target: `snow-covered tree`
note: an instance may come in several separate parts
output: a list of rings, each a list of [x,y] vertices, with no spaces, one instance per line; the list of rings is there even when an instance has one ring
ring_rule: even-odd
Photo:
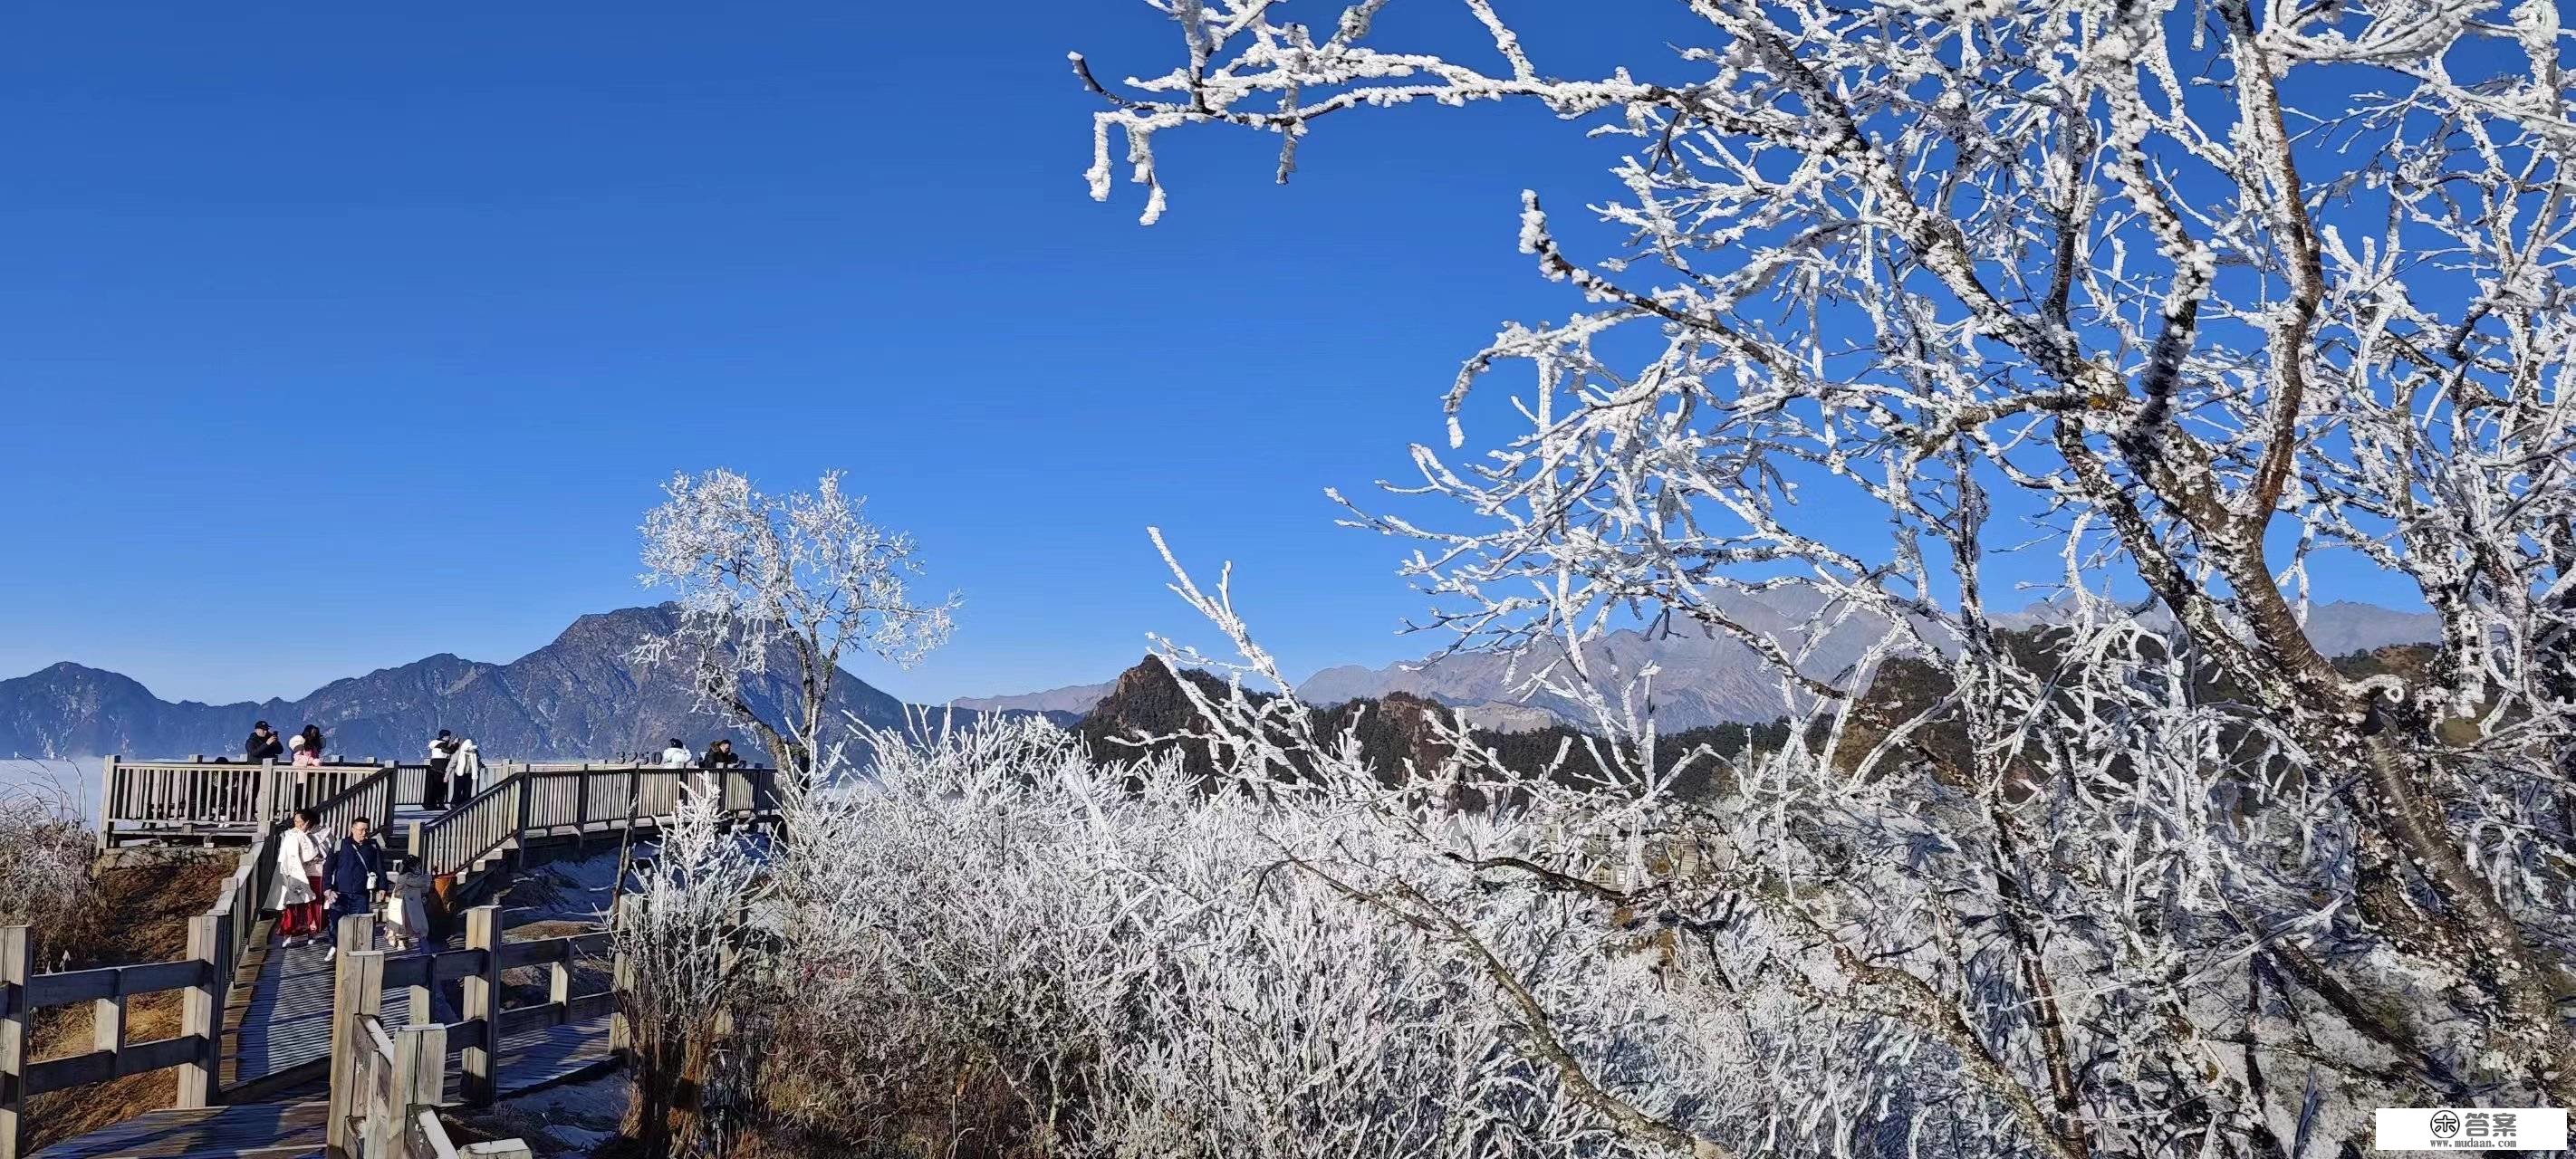
[[[754,913],[768,890],[763,841],[756,833],[729,824],[719,792],[709,785],[685,785],[675,814],[664,821],[655,854],[630,891],[621,894],[612,930],[621,969],[618,988],[619,1014],[627,1028],[635,1078],[624,1129],[654,1159],[675,1154],[723,1153],[722,1121],[706,1114],[708,1103],[722,1097],[745,1044],[730,1033],[767,964],[755,936]]]
[[[673,588],[680,618],[675,632],[639,646],[638,660],[688,664],[703,706],[729,715],[756,734],[781,767],[809,777],[826,772],[839,757],[835,740],[842,730],[830,697],[843,657],[859,650],[908,666],[947,639],[958,597],[923,603],[908,592],[909,580],[921,571],[910,534],[890,533],[864,518],[864,500],[844,493],[838,472],[822,476],[815,491],[771,497],[734,471],[717,469],[695,476],[680,473],[665,485],[666,501],[648,514],[642,530],[646,585]],[[780,704],[764,705],[755,688],[777,675],[791,686]]]
[[[1531,804],[1507,836],[1464,830],[1301,725],[1293,701],[1207,698],[1253,784],[1298,816],[1319,809],[1441,857],[1341,834],[1292,860],[1478,964],[1532,1052],[1630,1137],[1682,1148],[2054,1155],[2325,1155],[2363,1135],[2372,1105],[2576,1103],[2576,780],[2576,406],[2570,399],[2576,204],[2563,167],[2576,145],[2556,6],[2474,2],[1853,4],[1688,0],[1696,40],[1665,13],[1624,68],[1569,78],[1489,0],[1454,0],[1491,43],[1485,59],[1377,39],[1391,1],[1163,0],[1186,59],[1165,73],[1100,84],[1092,191],[1108,197],[1120,147],[1153,219],[1167,208],[1156,135],[1204,123],[1280,134],[1282,178],[1329,114],[1388,105],[1534,101],[1568,124],[1566,154],[1609,145],[1589,227],[1565,233],[1525,194],[1518,244],[1585,304],[1560,322],[1506,325],[1448,389],[1449,453],[1417,446],[1418,494],[1458,500],[1468,520],[1354,512],[1356,523],[1423,544],[1411,563],[1465,646],[1515,650],[1610,738],[1578,778],[1461,762],[1426,779],[1502,778]],[[1551,1031],[1560,1009],[1443,902],[1476,886],[1587,902],[1567,936],[1657,938],[1670,956],[1674,1015],[1802,1004],[1807,1032],[1756,1040],[1786,1067],[1776,1116],[1712,1122]],[[1675,800],[1653,773],[1652,671],[1618,672],[1582,644],[1624,621],[1738,638],[1778,667],[1793,741],[1734,770],[1723,806]],[[2421,594],[2443,636],[2420,660],[2340,669],[2303,626],[2310,582],[2364,570]],[[1990,603],[2035,539],[2054,560],[2049,626],[2035,636]],[[1774,636],[1729,614],[1742,595],[1795,583],[1828,598],[1815,624]],[[1870,681],[1899,658],[1939,671],[1942,694],[1895,720],[1872,714]],[[1183,580],[1183,592],[1235,636],[1252,674],[1285,685],[1228,604]],[[1877,639],[1858,664],[1822,666],[1812,648],[1834,626]],[[1509,410],[1470,405],[1504,364],[1535,370]],[[1472,424],[1508,413],[1528,429],[1471,443]],[[1869,508],[1885,537],[1807,511]],[[1530,140],[1526,156],[1553,180],[1567,159]],[[1579,17],[1615,38],[1621,10],[1597,4]],[[1277,791],[1277,769],[1311,770],[1308,792]]]

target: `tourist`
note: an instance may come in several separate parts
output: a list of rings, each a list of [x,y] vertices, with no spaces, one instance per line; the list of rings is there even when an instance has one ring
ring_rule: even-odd
[[[351,820],[347,837],[330,853],[323,877],[330,924],[328,928],[335,935],[343,919],[369,913],[385,886],[385,855],[380,845],[372,838],[370,819],[361,817]]]
[[[319,726],[308,724],[289,743],[289,748],[294,752],[293,763],[299,766],[320,766],[324,760],[324,738]]]
[[[434,810],[444,809],[449,798],[449,771],[458,743],[449,730],[441,729],[429,745],[426,777],[423,795],[423,807]]]
[[[256,721],[252,731],[245,743],[245,759],[252,764],[284,759],[285,751],[282,740],[266,720]]]
[[[660,753],[660,766],[667,769],[688,767],[695,763],[696,757],[680,738],[671,738],[667,747]]]
[[[314,830],[316,819],[309,810],[295,810],[291,826],[280,834],[275,874],[280,916],[277,929],[287,947],[311,942],[323,932],[323,870],[325,857],[318,834]]]
[[[396,953],[407,953],[426,948],[428,880],[414,858],[396,858],[387,885],[387,900],[384,920],[389,950]]]
[[[733,749],[730,740],[720,739],[712,742],[701,762],[701,767],[709,770],[741,767],[746,763]]]
[[[462,806],[473,797],[475,779],[479,772],[479,755],[474,742],[469,738],[455,738],[453,750],[449,760],[448,773],[450,788],[450,800],[457,806]]]

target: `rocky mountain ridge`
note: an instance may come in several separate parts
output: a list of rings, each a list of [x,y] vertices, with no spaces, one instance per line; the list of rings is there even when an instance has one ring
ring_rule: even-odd
[[[1607,634],[1588,647],[1591,659],[1633,674],[1651,663],[1659,671],[1652,688],[1654,713],[1666,729],[1774,721],[1792,708],[1794,692],[1749,647],[1728,636],[1683,631],[1657,634],[1624,630]],[[1323,668],[1297,686],[1297,694],[1309,705],[1324,707],[1404,693],[1459,710],[1477,729],[1520,733],[1592,719],[1582,706],[1526,687],[1544,659],[1468,653],[1377,667],[1350,665]],[[1757,596],[1733,595],[1719,602],[1725,614],[1793,651],[1811,642],[1804,671],[1819,680],[1840,681],[1880,634],[1882,624],[1857,616],[1835,623],[1817,623],[1826,600],[1806,589],[1783,588]],[[2350,601],[2315,604],[2308,619],[2310,633],[2325,654],[2339,656],[2438,638],[2434,616]],[[1086,685],[1023,697],[990,697],[959,704],[998,707],[1039,707],[1042,699],[1079,691],[1096,704],[1112,685]],[[2043,602],[1997,617],[1998,626],[2008,629],[2042,626],[2065,618],[2061,606]]]

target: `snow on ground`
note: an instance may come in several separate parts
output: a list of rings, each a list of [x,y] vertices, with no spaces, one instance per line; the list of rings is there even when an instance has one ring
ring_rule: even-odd
[[[487,1110],[455,1114],[478,1132],[497,1138],[519,1138],[528,1143],[539,1159],[588,1159],[613,1139],[628,1102],[629,1074],[622,1070],[500,1101]],[[585,859],[548,862],[515,875],[501,900],[504,924],[514,938],[574,933],[578,927],[598,927],[613,898],[620,854],[609,845]],[[601,969],[594,969],[576,984],[576,992],[592,990],[606,981]]]
[[[516,875],[502,900],[505,925],[513,928],[535,922],[577,922],[600,923],[613,903],[619,856],[613,845],[580,860],[560,860],[543,864]],[[641,856],[647,847],[639,844],[629,855]]]
[[[622,1070],[577,1083],[571,1083],[499,1101],[486,1111],[463,1116],[474,1128],[497,1137],[522,1139],[543,1159],[586,1159],[617,1136],[617,1128],[628,1103],[628,1075]]]

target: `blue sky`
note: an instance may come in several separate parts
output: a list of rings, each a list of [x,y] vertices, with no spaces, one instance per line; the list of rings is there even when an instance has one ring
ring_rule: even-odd
[[[1128,187],[1108,206],[1084,195],[1091,103],[1063,57],[1080,48],[1104,76],[1162,70],[1177,58],[1171,26],[1130,0],[766,4],[20,5],[0,54],[0,210],[10,258],[0,280],[0,388],[10,402],[0,480],[15,515],[0,585],[0,676],[67,659],[134,674],[167,698],[298,696],[326,680],[445,651],[504,661],[543,644],[577,613],[639,602],[634,528],[670,472],[725,465],[781,488],[840,467],[884,522],[917,532],[938,585],[967,595],[956,641],[912,672],[857,669],[898,695],[925,700],[1103,679],[1143,654],[1146,632],[1190,629],[1143,532],[1159,523],[1195,565],[1235,560],[1239,601],[1291,671],[1420,655],[1430,644],[1392,631],[1420,602],[1393,573],[1402,545],[1336,526],[1322,492],[1404,472],[1406,442],[1440,437],[1439,394],[1498,321],[1577,308],[1514,251],[1518,189],[1533,183],[1567,209],[1599,184],[1558,132],[1536,151],[1500,147],[1546,119],[1537,109],[1417,110],[1335,120],[1308,145],[1294,186],[1271,185],[1268,138],[1176,132],[1162,146],[1175,208],[1149,230]],[[1546,34],[1580,15],[1524,4],[1564,73],[1662,53],[1650,21],[1629,44]]]
[[[1091,104],[1063,55],[1082,48],[1106,74],[1159,70],[1175,58],[1169,26],[1138,2],[863,5],[819,4],[97,5],[23,5],[0,52],[1,387],[10,401],[0,485],[12,499],[11,567],[0,569],[0,676],[67,659],[131,673],[168,698],[297,696],[326,680],[445,651],[503,661],[543,644],[576,614],[640,601],[633,530],[670,471],[727,465],[779,487],[842,467],[882,520],[918,532],[937,582],[968,597],[955,643],[913,672],[861,674],[917,699],[1103,679],[1144,653],[1146,631],[1189,628],[1142,530],[1158,522],[1196,562],[1237,561],[1240,597],[1293,668],[1421,654],[1391,630],[1418,602],[1393,575],[1397,544],[1333,526],[1324,486],[1356,490],[1403,467],[1406,441],[1438,437],[1438,393],[1500,317],[1569,308],[1513,251],[1518,173],[1483,147],[1511,114],[1355,122],[1317,140],[1296,186],[1271,186],[1265,141],[1233,134],[1177,134],[1168,147],[1177,207],[1161,225],[1138,227],[1135,199],[1096,205],[1083,192]]]

